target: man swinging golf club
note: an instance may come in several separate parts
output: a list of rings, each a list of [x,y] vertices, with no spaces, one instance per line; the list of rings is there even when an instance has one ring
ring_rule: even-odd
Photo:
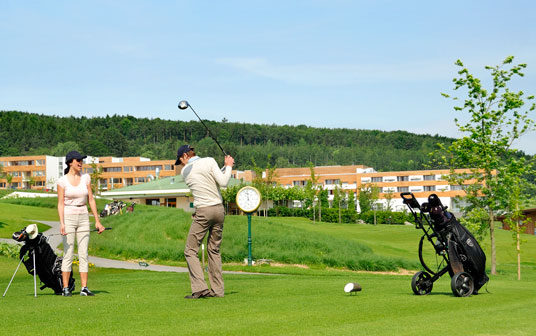
[[[188,265],[192,294],[184,297],[188,299],[196,299],[208,297],[224,297],[224,285],[220,250],[225,212],[219,188],[227,185],[230,179],[234,160],[230,155],[225,156],[225,168],[221,171],[215,160],[209,157],[203,158],[198,157],[193,148],[188,145],[183,145],[178,149],[176,165],[183,165],[181,173],[185,182],[193,193],[195,210],[187,239],[184,253]],[[198,256],[199,246],[207,233],[208,272],[211,289],[209,290],[204,278],[204,274]]]

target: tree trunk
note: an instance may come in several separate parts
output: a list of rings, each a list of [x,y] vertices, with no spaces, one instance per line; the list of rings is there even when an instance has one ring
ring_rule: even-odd
[[[520,240],[520,222],[519,218],[516,222],[516,244],[517,256],[518,276],[518,280],[521,280],[521,267]]]
[[[495,246],[494,225],[494,216],[492,211],[489,211],[490,229],[490,233],[491,253],[491,272],[492,276],[497,274],[496,267],[496,251]]]

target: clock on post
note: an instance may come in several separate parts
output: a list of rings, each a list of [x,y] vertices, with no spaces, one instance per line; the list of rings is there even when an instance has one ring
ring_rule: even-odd
[[[248,265],[252,267],[252,250],[251,227],[251,222],[252,212],[256,211],[259,207],[262,199],[260,191],[254,187],[250,186],[246,186],[237,191],[236,201],[238,208],[247,214],[248,220]]]

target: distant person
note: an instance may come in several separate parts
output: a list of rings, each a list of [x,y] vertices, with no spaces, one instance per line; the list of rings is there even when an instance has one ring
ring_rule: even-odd
[[[220,249],[225,213],[222,197],[219,188],[227,185],[230,179],[234,160],[231,156],[226,156],[224,160],[225,167],[221,170],[213,157],[201,158],[197,156],[193,148],[188,145],[183,145],[178,149],[176,165],[183,165],[181,174],[193,194],[195,211],[192,216],[193,220],[187,238],[184,254],[188,265],[192,294],[184,297],[188,299],[196,299],[208,297],[224,297],[224,285]],[[204,274],[199,260],[198,253],[200,245],[207,233],[208,273],[211,289],[209,290],[204,278]]]
[[[64,175],[57,181],[58,197],[58,212],[60,220],[60,231],[63,236],[64,255],[62,264],[63,296],[73,296],[68,287],[72,264],[74,251],[75,237],[77,240],[78,250],[81,287],[80,296],[95,296],[87,287],[88,277],[88,251],[90,232],[90,225],[88,211],[86,205],[88,201],[95,220],[95,226],[99,233],[103,232],[106,229],[101,225],[90,184],[91,180],[88,174],[81,175],[83,159],[87,157],[82,155],[76,151],[72,151],[67,154],[66,159],[67,168],[64,171]]]

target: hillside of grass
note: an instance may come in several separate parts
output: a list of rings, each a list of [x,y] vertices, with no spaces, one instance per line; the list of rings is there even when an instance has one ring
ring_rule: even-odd
[[[353,270],[396,270],[400,268],[417,268],[415,258],[407,259],[407,255],[401,256],[375,253],[371,244],[366,244],[354,239],[350,239],[343,234],[329,234],[326,229],[322,232],[317,231],[317,227],[337,228],[333,225],[323,224],[314,224],[307,219],[297,218],[273,218],[253,217],[252,222],[253,259],[269,259],[277,263],[290,264],[302,264],[310,266],[345,268]],[[102,221],[105,226],[114,227],[111,231],[91,239],[90,246],[92,253],[101,256],[126,259],[136,259],[168,261],[184,261],[183,251],[191,220],[190,214],[178,209],[151,207],[138,207],[134,213],[106,218]],[[243,216],[227,216],[224,228],[224,236],[221,250],[223,263],[242,263],[248,254],[247,245],[247,218]],[[354,229],[365,228],[367,225],[353,225]]]
[[[0,201],[0,238],[11,238],[13,233],[22,229],[28,225],[34,223],[34,220],[53,221],[59,220],[57,210],[52,208],[30,206],[26,205],[12,204]],[[47,231],[50,227],[48,225],[37,223],[39,232]]]
[[[0,203],[6,203],[13,204],[30,206],[37,207],[52,208],[56,209],[58,201],[56,197],[11,197],[9,198],[0,199]],[[99,211],[103,209],[105,204],[111,201],[107,199],[103,199],[99,198],[100,199],[96,199],[97,209],[98,207]]]
[[[382,225],[317,223],[301,218],[252,217],[252,253],[254,259],[268,259],[285,264],[302,264],[311,267],[327,267],[374,271],[395,271],[399,269],[420,269],[417,250],[422,231],[410,226],[396,226]],[[191,221],[190,214],[178,209],[151,207],[138,207],[134,213],[111,217],[103,220],[105,226],[113,227],[113,230],[101,235],[93,235],[90,243],[91,253],[103,257],[161,262],[184,262],[183,250]],[[247,256],[247,216],[227,216],[224,228],[224,236],[221,250],[223,261],[227,263],[242,263]],[[510,232],[498,229],[496,233],[497,237],[497,261],[505,265],[516,265],[516,257]],[[535,236],[526,235],[523,247],[523,267],[535,267],[534,259],[536,255]],[[489,238],[482,243],[485,252],[489,255]],[[431,259],[435,259],[435,252],[425,244]]]

